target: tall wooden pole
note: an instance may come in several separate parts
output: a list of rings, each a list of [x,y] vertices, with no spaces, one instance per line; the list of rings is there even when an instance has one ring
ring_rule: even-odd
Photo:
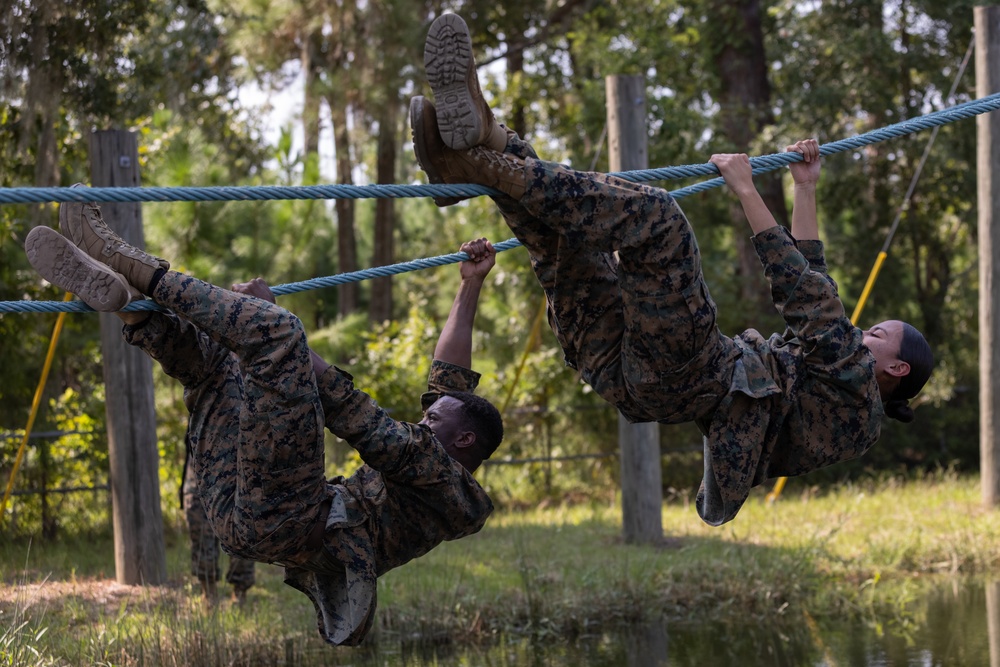
[[[166,564],[158,469],[158,455],[151,361],[145,353],[125,343],[121,335],[122,323],[114,314],[100,314],[106,400],[106,417],[110,459],[116,574],[118,583],[133,585],[162,583],[166,578]],[[137,140],[133,133],[122,131],[102,131],[91,134],[91,179],[93,187],[138,187],[139,181]],[[106,223],[126,241],[140,248],[144,247],[140,203],[103,203],[101,207]]]
[[[985,585],[987,612],[987,633],[989,652],[989,667],[1000,667],[1000,581],[987,581]]]
[[[662,519],[662,478],[658,423],[631,424],[619,414],[619,434],[621,469],[623,531],[625,542],[649,544],[660,542],[663,538]],[[606,77],[607,112],[610,166],[612,171],[648,169],[648,155],[646,125],[645,83],[642,76],[618,76]]]
[[[1000,264],[995,259],[995,253],[1000,251],[1000,111],[977,116],[978,239],[979,247],[980,417],[981,480],[983,503],[992,509],[1000,503],[1000,453],[998,435],[1000,420],[1000,358],[996,348],[1000,338]],[[975,7],[974,11],[976,84],[978,98],[1000,91],[1000,7]]]

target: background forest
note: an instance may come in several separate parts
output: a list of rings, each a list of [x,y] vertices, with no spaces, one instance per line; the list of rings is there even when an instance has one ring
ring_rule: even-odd
[[[67,185],[89,179],[88,140],[95,129],[131,129],[140,135],[141,179],[147,187],[320,183],[320,155],[333,156],[336,183],[412,183],[424,179],[413,159],[405,109],[412,94],[431,94],[423,75],[422,50],[427,27],[443,11],[457,11],[469,22],[484,87],[500,119],[534,143],[543,157],[606,172],[604,76],[641,73],[646,77],[650,166],[703,163],[715,152],[773,153],[804,136],[826,143],[975,98],[972,66],[947,98],[972,38],[972,3],[931,0],[528,0],[444,2],[425,0],[6,0],[0,4],[0,187]],[[918,428],[887,423],[882,440],[863,460],[794,481],[811,486],[850,476],[944,467],[973,472],[978,468],[978,404],[975,123],[969,120],[942,127],[860,324],[893,317],[911,321],[926,333],[938,356],[937,372],[918,402]],[[145,204],[143,210],[147,247],[182,270],[223,285],[258,275],[278,284],[455,251],[463,240],[484,235],[498,242],[511,236],[487,197],[444,210],[423,199]],[[481,392],[503,406],[509,429],[502,456],[518,459],[594,455],[549,463],[486,467],[483,480],[501,503],[537,502],[547,497],[604,497],[617,487],[617,416],[568,370],[547,327],[535,341],[531,330],[542,299],[522,248],[501,254],[481,303],[475,342],[475,365],[484,375]],[[430,354],[456,288],[458,269],[451,266],[280,298],[305,321],[315,347],[345,368],[397,418],[416,420]],[[930,134],[921,133],[826,159],[818,203],[829,263],[850,313],[899,207]],[[73,314],[68,320],[35,431],[76,431],[60,440],[33,440],[16,486],[26,488],[106,485],[107,464],[98,318]],[[768,333],[779,327],[735,197],[716,189],[681,202],[699,236],[708,280],[727,334],[752,326]],[[23,431],[56,316],[0,313],[0,434]],[[0,209],[0,300],[60,299],[61,293],[38,279],[25,260],[22,240],[33,225],[56,225],[56,206],[2,205]],[[155,371],[164,507],[174,513],[183,457],[184,416],[180,388]],[[25,496],[7,511],[17,531],[54,535],[59,528],[99,520],[89,493],[45,500]],[[662,428],[664,480],[670,495],[692,498],[701,471],[699,435],[692,428]],[[284,128],[277,143],[267,141],[264,112],[246,101],[257,88],[301,110],[301,126]],[[778,220],[787,220],[786,179],[779,174],[757,180]],[[6,483],[19,440],[0,440],[0,482]],[[348,448],[330,442],[330,472],[354,467]]]

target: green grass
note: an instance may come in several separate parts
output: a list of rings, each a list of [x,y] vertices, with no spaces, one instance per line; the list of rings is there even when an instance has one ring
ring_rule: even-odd
[[[917,480],[892,479],[823,491],[792,483],[778,502],[770,506],[756,492],[735,521],[717,529],[702,524],[692,506],[679,501],[664,505],[665,543],[658,546],[625,545],[621,539],[619,506],[595,501],[571,506],[497,512],[480,534],[439,547],[426,556],[387,574],[378,582],[379,613],[371,643],[398,641],[472,642],[500,634],[570,637],[602,628],[653,619],[766,624],[797,632],[828,619],[856,618],[881,624],[904,618],[926,583],[952,575],[985,573],[1000,564],[1000,513],[982,509],[978,479],[942,474]],[[108,664],[121,665],[308,664],[310,655],[322,654],[326,664],[356,661],[357,650],[326,648],[316,635],[314,613],[306,597],[282,584],[280,569],[261,565],[246,608],[223,604],[207,612],[186,572],[187,554],[184,536],[173,534],[168,541],[169,586],[139,588],[116,587],[107,583],[114,571],[111,538],[93,537],[50,544],[3,543],[0,547],[0,574],[5,588],[0,607],[0,664]]]

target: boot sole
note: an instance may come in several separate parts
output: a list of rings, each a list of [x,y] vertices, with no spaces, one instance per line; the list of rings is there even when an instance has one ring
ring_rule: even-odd
[[[457,14],[446,14],[433,21],[425,42],[424,59],[426,73],[434,95],[439,131],[444,143],[454,150],[465,150],[477,145],[483,133],[482,123],[470,87],[469,76],[476,76],[471,40],[466,23]]]
[[[415,156],[419,165],[426,175],[430,184],[444,184],[445,182],[434,167],[427,149],[424,130],[424,112],[423,99],[420,95],[411,99],[409,111],[410,124]],[[434,197],[433,202],[440,207],[448,207],[463,200],[459,197]]]
[[[94,310],[102,312],[115,312],[125,307],[131,300],[128,286],[123,277],[109,267],[93,259],[78,248],[68,239],[49,227],[41,226],[31,230],[25,239],[25,249],[29,262],[43,278],[55,285],[76,295]]]

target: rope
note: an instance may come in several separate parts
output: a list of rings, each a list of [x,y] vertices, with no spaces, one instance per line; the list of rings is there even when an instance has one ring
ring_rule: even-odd
[[[23,188],[0,188],[0,203],[109,202],[226,201],[327,199],[398,198],[429,197],[464,197],[499,194],[492,189],[476,185],[374,185],[360,186],[338,184],[306,186],[250,186],[113,188],[67,187]],[[819,154],[825,156],[858,148],[1000,109],[1000,93],[984,97],[822,146]],[[652,169],[617,172],[611,174],[633,182],[643,182],[719,175],[718,169],[710,163]],[[796,153],[779,153],[751,158],[754,173],[763,173],[783,167],[802,158]],[[718,177],[672,193],[677,198],[716,187],[723,183]]]
[[[476,185],[374,185],[366,186],[329,185],[284,187],[268,186],[222,187],[135,188],[0,188],[0,203],[36,203],[82,201],[127,202],[150,201],[232,201],[292,199],[329,199],[385,197],[464,197],[498,194],[495,190]],[[820,156],[836,154],[1000,109],[1000,93],[991,95],[848,138],[821,145]],[[271,289],[276,296],[387,276],[465,261],[469,257],[460,252],[277,286]],[[666,180],[719,174],[715,164],[704,164],[619,172],[611,174],[632,182]],[[0,302],[0,313],[25,312],[94,312],[82,302],[20,301],[16,302]],[[802,159],[799,153],[787,152],[749,158],[755,175],[770,172]],[[677,199],[724,185],[724,179],[717,177],[669,192]],[[147,299],[127,305],[125,311],[161,310],[160,306]],[[498,253],[522,245],[516,238],[494,244]]]
[[[347,283],[388,276],[465,261],[469,258],[464,251],[445,255],[408,261],[389,265],[280,285],[271,288],[275,296],[280,296],[315,289],[331,287]],[[80,300],[67,303],[50,301],[21,301],[19,302],[0,302],[0,313],[17,312],[95,312]],[[122,311],[135,311],[164,310],[160,306],[147,299],[129,304]],[[517,239],[510,239],[493,245],[498,253],[521,246]]]

